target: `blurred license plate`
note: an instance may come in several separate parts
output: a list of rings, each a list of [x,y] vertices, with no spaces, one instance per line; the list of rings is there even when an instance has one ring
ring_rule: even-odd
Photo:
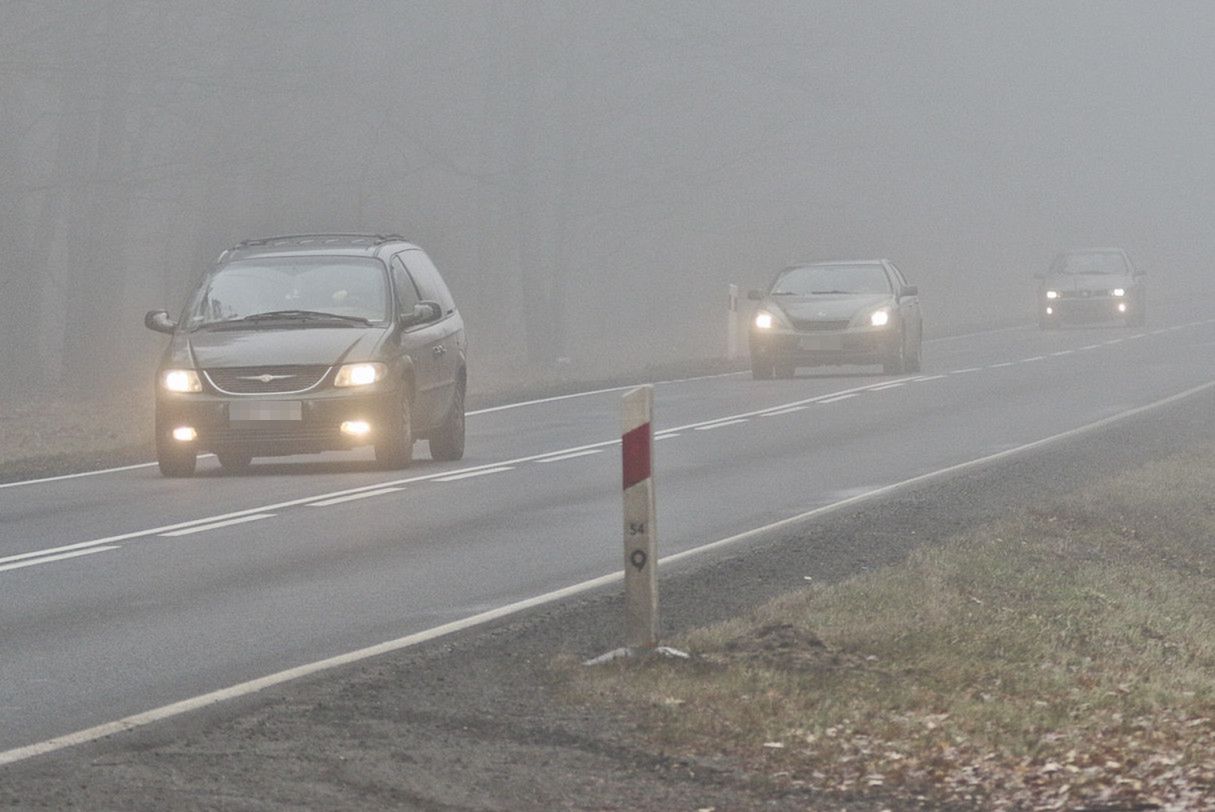
[[[799,339],[799,348],[803,350],[812,351],[830,351],[842,349],[842,338],[837,335],[823,335],[819,336],[804,336]]]
[[[234,402],[229,404],[229,421],[298,421],[302,419],[302,407],[299,401],[250,401],[248,402]]]

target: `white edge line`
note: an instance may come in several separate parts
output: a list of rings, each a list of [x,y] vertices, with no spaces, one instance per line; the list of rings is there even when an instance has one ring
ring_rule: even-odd
[[[0,766],[6,765],[144,726],[224,701],[247,695],[306,676],[413,646],[480,625],[532,608],[564,599],[622,580],[623,573],[614,572],[376,645],[279,672],[86,729],[25,746],[0,752]],[[668,564],[768,534],[848,506],[885,495],[900,489],[984,465],[1092,431],[1192,396],[1215,386],[1215,380],[1203,384],[1146,405],[1130,409],[1100,420],[1016,447],[897,482],[786,518],[773,523],[687,550],[661,557],[658,564]]]
[[[83,550],[21,561],[16,563],[0,566],[0,572],[75,558],[96,553],[120,549],[118,545],[94,547]]]
[[[789,414],[809,408],[807,405],[800,405],[762,413],[760,416],[765,417],[771,417]]]
[[[210,523],[192,526],[187,528],[158,534],[163,537],[177,537],[224,528],[240,524],[274,517],[277,514],[267,513],[259,513],[257,514],[240,516]]]
[[[360,499],[373,497],[406,490],[400,487],[389,487],[370,491],[308,503],[307,506],[312,507],[326,507]]]

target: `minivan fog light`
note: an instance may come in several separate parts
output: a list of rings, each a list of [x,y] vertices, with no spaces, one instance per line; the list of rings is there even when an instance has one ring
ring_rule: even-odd
[[[340,431],[346,435],[359,437],[368,435],[371,430],[370,424],[366,421],[362,420],[353,420],[341,422]]]
[[[197,439],[197,432],[193,427],[187,426],[173,428],[172,435],[174,440],[185,443],[192,442]]]
[[[352,364],[346,364],[339,368],[333,384],[338,387],[364,386],[375,382],[383,378],[386,372],[385,364],[380,363],[356,363]]]
[[[1126,303],[1119,303],[1117,308],[1120,313],[1124,313],[1127,311],[1127,307]]]

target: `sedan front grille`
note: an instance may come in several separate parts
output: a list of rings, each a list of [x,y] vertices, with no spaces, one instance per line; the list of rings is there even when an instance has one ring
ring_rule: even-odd
[[[250,395],[267,394],[288,394],[305,392],[317,387],[327,376],[331,368],[326,366],[306,365],[220,368],[202,370],[208,381],[216,390],[226,394]]]
[[[790,320],[794,328],[800,331],[839,331],[847,328],[850,322],[847,320],[816,320],[792,319]]]

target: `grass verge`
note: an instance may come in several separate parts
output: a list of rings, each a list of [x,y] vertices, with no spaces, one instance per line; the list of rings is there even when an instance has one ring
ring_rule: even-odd
[[[957,804],[994,809],[1058,809],[1211,808],[1215,803],[1215,504],[1210,487],[1215,447],[1153,463],[922,549],[900,565],[833,584],[815,585],[771,602],[751,615],[668,642],[693,654],[689,661],[636,658],[593,669],[559,663],[572,701],[637,707],[647,745],[668,755],[726,763],[750,776],[760,794],[812,789],[845,803],[866,799],[895,808]]]

